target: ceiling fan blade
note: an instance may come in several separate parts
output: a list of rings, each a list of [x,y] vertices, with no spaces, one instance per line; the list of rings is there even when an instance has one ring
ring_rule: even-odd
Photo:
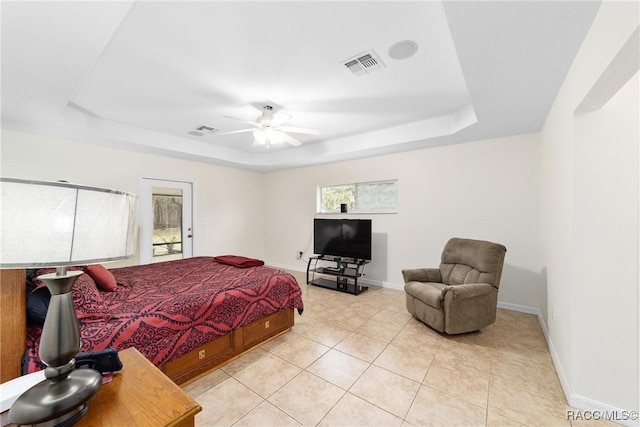
[[[322,132],[316,129],[285,126],[279,126],[278,129],[279,130],[288,132],[305,134],[318,135]]]
[[[254,131],[256,129],[240,129],[242,130],[238,130],[223,132],[216,132],[215,135],[221,136],[235,134],[241,133],[250,132]]]
[[[243,123],[250,124],[255,126],[259,126],[258,122],[246,120],[234,117],[228,116],[221,116],[224,118],[242,122]]]
[[[273,115],[272,126],[278,126],[291,119],[292,117],[290,114],[283,111],[279,111]]]
[[[260,141],[257,139],[256,138],[251,146],[252,148],[256,148],[261,147],[265,145],[265,143]]]
[[[283,141],[286,142],[295,147],[302,145],[302,143],[296,139],[285,133],[282,133],[283,137]]]

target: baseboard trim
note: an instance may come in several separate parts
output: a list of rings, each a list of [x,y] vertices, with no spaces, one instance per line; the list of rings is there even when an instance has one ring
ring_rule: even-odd
[[[306,262],[304,266],[291,265],[287,265],[276,263],[265,262],[265,265],[275,268],[289,270],[300,272],[306,272]]]
[[[577,409],[574,417],[580,417],[586,421],[591,420],[608,420],[625,426],[632,427],[639,426],[639,420],[637,419],[637,413],[632,413],[633,411],[624,410],[607,405],[601,402],[596,401],[574,394],[569,402],[569,406]],[[636,419],[632,419],[632,414],[636,417]]]
[[[509,303],[498,301],[497,306],[498,308],[513,311],[520,312],[528,314],[539,315],[539,310],[533,307],[526,306],[517,304]]]
[[[573,415],[576,421],[581,420],[609,420],[625,426],[632,427],[640,425],[637,419],[632,421],[630,411],[625,411],[621,409],[613,407],[604,403],[583,397],[574,393],[573,392],[561,363],[553,342],[551,339],[547,326],[539,309],[533,309],[538,318],[542,330],[549,349],[552,360],[563,390],[568,405],[577,410]],[[567,417],[571,416],[568,412]]]

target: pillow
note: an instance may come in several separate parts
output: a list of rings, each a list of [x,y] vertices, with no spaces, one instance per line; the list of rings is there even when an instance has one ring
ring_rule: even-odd
[[[256,259],[233,255],[223,255],[214,257],[213,260],[220,263],[233,266],[240,268],[248,268],[260,266],[264,266],[264,261]]]
[[[84,268],[84,272],[88,274],[95,282],[98,288],[104,291],[113,292],[117,290],[117,285],[116,280],[113,274],[103,266],[99,264],[95,264],[93,265],[89,265]]]
[[[77,317],[81,322],[104,321],[110,319],[111,314],[104,301],[93,279],[87,274],[81,274],[76,280],[71,291],[76,312]],[[55,272],[55,269],[40,269],[37,273],[38,276],[44,274]],[[82,269],[75,267],[70,267],[67,269],[71,271]],[[36,279],[39,289],[42,282]]]
[[[27,318],[28,322],[35,323],[43,327],[49,305],[51,295],[46,285],[35,289],[34,291],[27,294],[27,306],[26,304]]]

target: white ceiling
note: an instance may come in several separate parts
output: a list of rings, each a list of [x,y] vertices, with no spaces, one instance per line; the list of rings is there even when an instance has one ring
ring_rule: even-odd
[[[36,133],[258,171],[267,171],[538,131],[599,7],[600,1],[280,1],[274,1],[2,2],[2,128]],[[269,148],[252,148],[252,133],[216,134],[252,126],[224,117],[229,116],[254,122],[266,104],[291,115],[285,125],[318,129],[320,135],[292,134],[303,146],[273,145]],[[356,77],[343,62],[371,49],[385,66]],[[390,58],[389,49],[395,42],[411,39],[419,46],[415,55],[402,61]],[[199,137],[187,134],[202,124],[219,130]]]

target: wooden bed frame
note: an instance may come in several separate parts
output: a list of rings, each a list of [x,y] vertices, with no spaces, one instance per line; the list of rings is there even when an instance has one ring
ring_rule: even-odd
[[[228,334],[207,343],[172,361],[158,367],[179,386],[207,372],[263,342],[268,340],[290,329],[294,324],[294,308],[287,308],[259,319]],[[0,382],[5,382],[21,375],[21,361],[26,344],[26,270],[0,270]]]

